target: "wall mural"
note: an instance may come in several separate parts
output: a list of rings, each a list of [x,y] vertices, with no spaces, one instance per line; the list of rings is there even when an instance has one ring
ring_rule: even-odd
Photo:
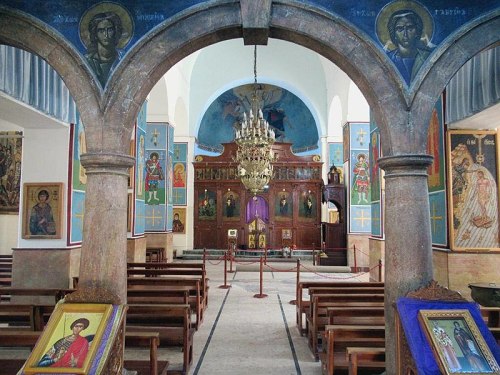
[[[350,0],[300,0],[306,4],[321,8],[328,13],[347,20],[375,42],[394,64],[407,84],[414,78],[435,48],[451,34],[468,22],[498,7],[498,0],[482,0],[478,3],[467,0],[422,0],[418,1],[400,0],[389,2],[382,0],[359,1],[354,3]],[[89,2],[64,2],[56,0],[21,2],[17,0],[3,0],[2,4],[23,11],[45,22],[66,37],[85,58],[103,87],[110,74],[125,54],[142,38],[156,27],[177,14],[205,1],[197,0],[169,1],[145,1],[125,0],[99,2],[89,7]]]
[[[447,235],[446,196],[445,183],[445,166],[444,127],[443,96],[441,96],[433,109],[431,119],[429,123],[427,145],[427,153],[434,157],[433,163],[428,168],[428,183],[430,210],[431,229],[432,241],[433,245],[444,246],[448,246]]]
[[[369,160],[371,160],[369,173],[370,179],[371,207],[371,232],[372,236],[383,237],[384,233],[382,212],[382,208],[381,179],[381,171],[378,165],[378,160],[381,156],[380,131],[374,119],[373,115],[370,110],[370,145]]]
[[[97,77],[102,87],[104,87],[111,72],[119,62],[123,54],[122,50],[129,42],[133,34],[134,24],[131,16],[125,8],[117,4],[108,2],[103,2],[87,9],[80,20],[80,38],[86,49],[85,58]]]
[[[349,144],[349,174],[350,178],[348,192],[349,190],[350,211],[349,220],[350,226],[349,228],[351,232],[364,233],[371,233],[371,178],[370,174],[371,170],[371,162],[369,158],[370,150],[370,123],[347,123],[345,127]]]
[[[174,147],[174,128],[171,124],[167,124],[167,176],[168,176],[166,184],[167,189],[166,192],[167,216],[166,225],[166,229],[168,232],[172,231],[172,222],[173,214],[173,186],[174,174],[173,169]]]
[[[258,84],[257,94],[259,107],[262,109],[264,118],[269,122],[276,134],[277,142],[289,142],[293,144],[292,149],[296,153],[318,148],[318,134],[316,122],[307,106],[295,95],[285,89],[272,85]],[[252,103],[252,96],[254,92],[254,84],[250,84],[236,87],[225,92],[216,99],[209,107],[203,116],[200,125],[198,136],[199,147],[211,151],[222,152],[222,143],[232,142],[234,138],[234,126],[244,113],[250,110]]]
[[[449,216],[451,231],[451,242],[450,246],[452,250],[493,249],[500,249],[499,236],[498,176],[497,135],[496,131],[483,131],[453,130],[448,132],[447,150],[449,167],[448,172],[448,193],[450,204]]]
[[[170,175],[167,167],[168,163],[168,123],[147,123],[146,129],[145,146],[145,181],[144,185],[145,193],[145,231],[165,231],[167,226],[166,220],[167,218],[167,186]]]
[[[22,147],[22,142],[23,132],[3,131],[0,134],[0,214],[19,214],[20,185],[21,175]]]
[[[85,201],[87,177],[85,169],[80,163],[80,155],[86,152],[86,147],[85,134],[83,126],[80,121],[78,116],[75,124],[71,124],[70,139],[72,146],[72,153],[70,162],[71,168],[71,180],[68,203],[69,209],[72,217],[68,220],[69,226],[68,232],[69,236],[68,241],[68,245],[73,245],[80,244],[83,238],[83,219],[85,211]]]
[[[187,143],[174,143],[173,164],[173,205],[187,205],[187,170],[188,166],[187,153]]]
[[[147,101],[146,101],[139,112],[136,124],[135,147],[136,162],[135,167],[135,187],[134,185],[135,194],[134,205],[135,203],[133,219],[134,223],[132,227],[132,236],[135,236],[144,234],[145,228],[145,221],[144,217],[145,209],[145,191],[146,193],[145,179],[146,169],[145,171],[146,157],[146,134],[147,124],[146,120],[147,108]]]

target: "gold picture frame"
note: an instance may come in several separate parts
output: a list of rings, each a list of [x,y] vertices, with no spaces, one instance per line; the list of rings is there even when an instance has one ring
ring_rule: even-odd
[[[467,310],[420,310],[418,316],[420,323],[432,349],[441,372],[446,375],[457,374],[473,374],[477,375],[490,374],[500,374],[500,368],[479,330],[469,311]]]
[[[498,158],[498,131],[464,130],[451,130],[447,133],[448,195],[449,207],[448,211],[450,227],[450,250],[500,250],[499,231],[499,200],[498,189],[500,172]]]
[[[42,374],[46,373],[55,374],[88,374],[111,314],[112,304],[62,304],[57,305],[45,329],[28,359],[23,372],[29,374]]]
[[[185,234],[186,220],[186,208],[184,207],[174,207],[173,210],[172,229],[173,233],[180,234]]]
[[[62,235],[61,232],[63,197],[63,183],[25,183],[23,186],[23,204],[22,239],[60,239]]]

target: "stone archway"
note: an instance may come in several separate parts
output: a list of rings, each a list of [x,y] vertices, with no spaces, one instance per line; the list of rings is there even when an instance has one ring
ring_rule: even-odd
[[[4,7],[0,8],[0,42],[22,48],[41,56],[61,75],[76,102],[88,135],[87,144],[89,152],[82,160],[89,177],[82,255],[82,277],[80,283],[83,287],[100,287],[111,291],[120,303],[126,301],[125,250],[126,222],[115,218],[126,218],[127,169],[133,162],[126,155],[133,124],[141,105],[154,85],[171,66],[194,51],[223,40],[245,37],[256,23],[249,11],[238,2],[215,1],[197,7],[169,20],[146,36],[130,51],[112,76],[104,92],[100,90],[82,57],[63,39],[39,22]],[[265,3],[268,23],[258,27],[268,32],[267,36],[300,44],[326,57],[347,73],[365,95],[380,128],[385,158],[379,163],[387,172],[386,250],[392,261],[386,263],[386,273],[393,277],[385,279],[388,291],[386,295],[388,337],[394,337],[392,303],[399,296],[428,282],[432,277],[430,227],[425,168],[432,160],[425,155],[427,127],[432,107],[447,83],[460,66],[481,50],[497,42],[500,23],[499,12],[487,15],[463,27],[446,45],[440,46],[431,64],[424,68],[408,91],[385,55],[363,38],[363,34],[342,20],[305,5],[289,1],[273,3],[269,0]],[[395,373],[394,343],[388,342],[388,373]],[[414,228],[418,225],[422,233],[415,233]],[[241,4],[248,5],[248,1],[242,0]]]

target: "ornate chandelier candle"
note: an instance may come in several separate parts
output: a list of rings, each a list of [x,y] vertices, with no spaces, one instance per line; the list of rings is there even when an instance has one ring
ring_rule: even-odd
[[[241,180],[245,187],[255,195],[266,187],[272,176],[272,163],[275,159],[271,148],[275,140],[275,133],[263,116],[262,110],[257,106],[257,72],[256,68],[257,48],[255,45],[254,54],[254,93],[252,99],[252,107],[249,112],[248,116],[244,113],[243,118],[236,128],[235,133],[235,141],[238,145],[238,149],[234,160],[238,163],[238,172]]]

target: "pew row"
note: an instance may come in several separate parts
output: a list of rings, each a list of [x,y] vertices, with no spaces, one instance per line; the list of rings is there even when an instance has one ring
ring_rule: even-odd
[[[160,340],[160,347],[167,346],[181,347],[183,352],[183,359],[182,370],[183,374],[188,374],[193,358],[193,338],[195,330],[191,324],[191,317],[190,306],[187,304],[159,304],[155,305],[151,304],[129,305],[126,320],[126,328],[127,332],[158,332]]]
[[[304,316],[309,308],[310,304],[310,299],[304,299],[304,294],[309,288],[318,287],[352,288],[373,287],[384,287],[384,282],[354,282],[332,281],[325,281],[311,280],[309,281],[298,281],[296,285],[296,324],[300,334],[303,335],[307,332],[303,323],[305,321]]]

